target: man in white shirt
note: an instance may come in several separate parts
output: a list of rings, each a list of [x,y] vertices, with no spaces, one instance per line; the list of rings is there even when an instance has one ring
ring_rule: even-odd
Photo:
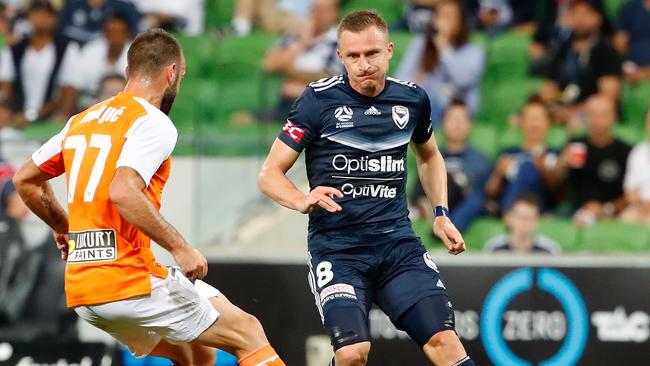
[[[125,71],[127,64],[127,51],[132,39],[132,35],[129,27],[128,18],[119,14],[114,14],[106,19],[104,26],[104,36],[88,43],[84,46],[80,53],[77,71],[74,75],[75,79],[74,84],[80,92],[79,106],[83,108],[96,103],[102,79],[108,75],[116,74],[126,77]]]
[[[0,113],[9,116],[9,121],[0,119],[0,126],[10,122],[20,128],[25,127],[28,122],[43,118],[50,118],[64,120],[74,113],[76,94],[73,77],[74,76],[79,50],[77,45],[66,40],[55,37],[56,11],[49,3],[37,2],[29,8],[28,18],[33,27],[32,35],[10,47],[5,47],[0,54],[0,88],[3,108],[9,108],[12,113]]]

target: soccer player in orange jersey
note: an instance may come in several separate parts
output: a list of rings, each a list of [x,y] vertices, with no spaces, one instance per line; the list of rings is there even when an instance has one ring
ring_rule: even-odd
[[[170,174],[171,156],[178,134],[168,115],[185,72],[185,61],[181,47],[171,35],[161,30],[152,30],[141,34],[134,40],[128,52],[127,84],[124,91],[70,118],[64,128],[41,147],[15,176],[14,182],[19,193],[29,208],[52,228],[63,260],[67,260],[65,279],[67,303],[79,316],[122,342],[137,356],[153,355],[169,358],[179,365],[215,365],[215,347],[235,354],[241,366],[280,366],[285,365],[270,345],[258,320],[230,303],[218,290],[199,280],[207,274],[207,262],[204,256],[190,246],[180,234],[159,213],[163,187]],[[68,215],[55,199],[48,180],[66,173]],[[165,268],[156,262],[150,246],[151,238],[171,253],[179,268]]]

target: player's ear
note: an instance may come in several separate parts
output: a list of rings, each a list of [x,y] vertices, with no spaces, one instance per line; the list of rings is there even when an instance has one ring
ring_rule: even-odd
[[[392,57],[394,52],[394,46],[393,42],[389,42],[387,52],[388,50],[388,54],[389,60],[393,58]]]
[[[174,83],[177,71],[177,67],[178,67],[177,63],[172,63],[166,67],[165,74],[166,80],[170,85]]]
[[[341,61],[342,63],[343,59],[340,49],[337,48],[337,55],[340,61]],[[648,119],[650,122],[650,116],[649,119]],[[650,115],[650,111],[649,114]]]
[[[129,68],[127,65],[125,68],[125,75],[127,76],[127,80],[129,76]]]

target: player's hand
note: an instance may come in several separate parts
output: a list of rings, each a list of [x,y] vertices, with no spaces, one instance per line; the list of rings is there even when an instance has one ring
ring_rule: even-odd
[[[177,264],[180,266],[181,270],[186,277],[192,280],[201,279],[207,275],[208,269],[208,265],[207,260],[200,252],[193,248],[188,246],[186,246],[172,254]]]
[[[435,218],[433,228],[435,235],[441,239],[447,248],[449,253],[455,255],[459,254],[466,250],[466,246],[461,234],[448,217],[444,216],[439,216]]]
[[[61,259],[67,261],[69,248],[68,240],[69,242],[69,237],[68,233],[60,233],[54,232],[53,234],[56,244],[56,245],[59,250],[61,254]]]
[[[324,209],[329,212],[334,213],[342,210],[341,206],[334,201],[334,197],[343,198],[343,193],[337,189],[330,187],[322,186],[318,186],[311,191],[308,195],[305,195],[304,199],[298,204],[298,211],[305,213],[309,213],[317,209]]]

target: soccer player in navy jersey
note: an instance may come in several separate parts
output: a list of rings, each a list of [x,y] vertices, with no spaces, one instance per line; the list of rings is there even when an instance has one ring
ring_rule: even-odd
[[[368,314],[371,304],[376,303],[398,328],[404,330],[423,350],[432,363],[439,366],[474,366],[455,332],[453,309],[435,264],[413,231],[409,220],[405,187],[407,146],[412,143],[422,184],[435,212],[434,231],[443,241],[451,254],[458,254],[466,250],[463,238],[448,217],[446,169],[431,129],[430,104],[426,93],[415,84],[386,77],[393,51],[385,21],[375,11],[358,11],[344,17],[338,27],[339,57],[346,69],[346,74],[312,82],[296,102],[281,133],[274,143],[259,176],[260,190],[282,205],[310,215],[308,235],[309,261],[309,280],[323,324],[329,333],[335,351],[334,366],[365,365],[370,349]],[[285,175],[304,149],[311,191],[305,195]]]

